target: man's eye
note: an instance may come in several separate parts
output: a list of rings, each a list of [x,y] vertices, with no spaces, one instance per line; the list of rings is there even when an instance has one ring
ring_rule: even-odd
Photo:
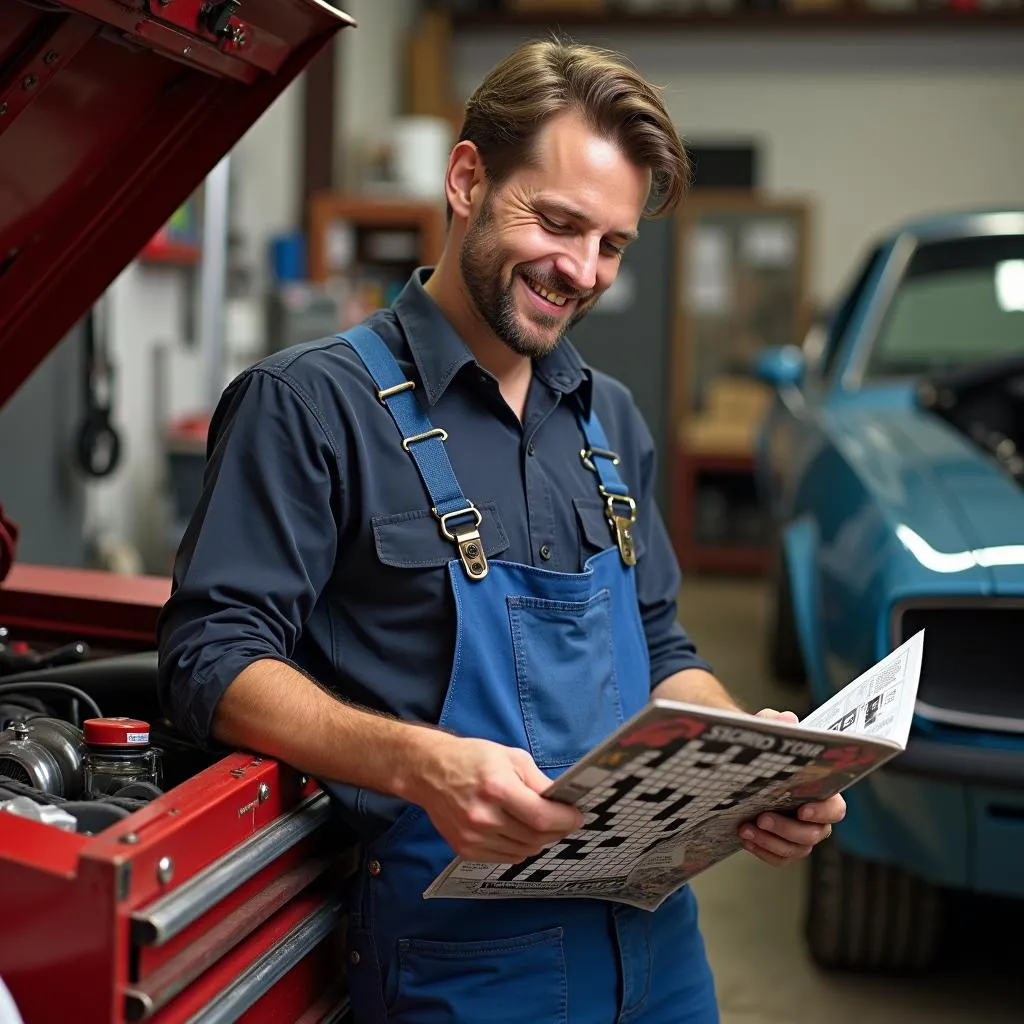
[[[606,254],[619,258],[623,257],[625,253],[625,248],[617,246],[609,242],[605,242],[603,246]]]
[[[569,230],[569,225],[558,222],[540,213],[540,219],[544,228],[549,231],[563,233]]]

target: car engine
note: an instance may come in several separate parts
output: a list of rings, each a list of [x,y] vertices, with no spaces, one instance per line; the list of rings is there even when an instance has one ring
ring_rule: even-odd
[[[209,763],[172,732],[155,707],[156,653],[93,657],[88,645],[80,641],[45,653],[34,652],[23,642],[7,643],[5,632],[0,628],[0,810],[72,832],[95,835],[164,793],[168,745],[172,753],[171,785]]]
[[[1014,356],[951,373],[929,378],[919,384],[917,394],[920,404],[948,422],[971,440],[1020,485],[1024,487],[1024,356]]]

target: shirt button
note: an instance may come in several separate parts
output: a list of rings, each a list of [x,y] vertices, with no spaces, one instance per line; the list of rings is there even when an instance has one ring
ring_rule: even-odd
[[[546,560],[550,559],[551,555],[551,547],[547,544],[540,546],[539,553],[542,559]]]
[[[534,443],[529,443],[527,450],[528,455],[533,456],[536,450]]]
[[[381,874],[382,868],[381,864],[378,860],[374,859],[369,861],[368,866],[368,871],[371,876],[377,877]]]

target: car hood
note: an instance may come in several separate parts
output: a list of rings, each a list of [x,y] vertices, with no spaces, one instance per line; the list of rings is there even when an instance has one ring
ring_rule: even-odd
[[[1024,491],[980,449],[938,417],[917,407],[869,409],[850,406],[831,413],[830,432],[839,448],[877,499],[907,551],[923,570],[942,575],[973,575],[991,593],[1024,593]]]
[[[325,0],[116,0],[3,0],[0,4],[0,288],[0,402],[1,407],[263,112],[352,19]]]

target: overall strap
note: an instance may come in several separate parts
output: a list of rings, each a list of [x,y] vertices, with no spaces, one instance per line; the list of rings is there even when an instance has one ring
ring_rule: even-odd
[[[465,570],[471,580],[480,580],[488,574],[488,567],[480,532],[482,514],[463,494],[444,447],[448,433],[432,424],[414,395],[415,383],[405,378],[396,360],[381,338],[369,328],[359,325],[336,336],[356,352],[376,384],[378,398],[392,416],[400,432],[402,447],[412,458],[431,499],[433,513],[438,518],[442,534],[456,545]]]
[[[637,517],[637,506],[616,468],[620,462],[620,456],[611,449],[603,428],[595,411],[591,409],[588,417],[580,406],[577,411],[577,418],[587,446],[580,453],[583,464],[597,475],[599,492],[605,501],[605,514],[616,538],[621,557],[626,565],[634,565],[636,561],[635,547],[632,534],[632,527]]]

